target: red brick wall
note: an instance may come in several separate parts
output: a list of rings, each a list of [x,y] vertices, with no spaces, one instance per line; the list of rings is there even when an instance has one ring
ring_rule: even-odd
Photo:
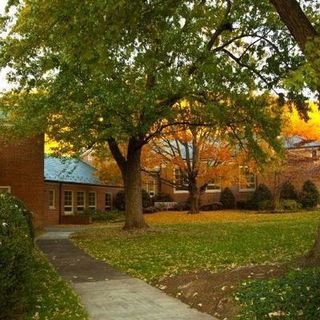
[[[11,193],[21,199],[25,204],[34,214],[34,222],[36,227],[40,227],[43,225],[44,209],[43,205],[44,201],[44,180],[43,176],[44,170],[44,143],[43,136],[37,136],[39,137],[30,138],[20,142],[8,145],[1,146],[0,153],[0,186],[11,186]]]
[[[64,215],[64,208],[63,199],[64,191],[73,191],[73,207],[75,212],[76,204],[76,192],[85,192],[85,207],[89,206],[88,205],[88,193],[92,191],[96,193],[96,209],[104,211],[105,209],[105,193],[112,193],[112,199],[114,200],[116,195],[119,191],[124,189],[120,187],[104,186],[98,186],[79,184],[73,184],[54,182],[45,182],[45,209],[46,225],[51,225],[59,223],[59,214]],[[55,203],[54,208],[49,208],[49,190],[54,190],[55,194]]]

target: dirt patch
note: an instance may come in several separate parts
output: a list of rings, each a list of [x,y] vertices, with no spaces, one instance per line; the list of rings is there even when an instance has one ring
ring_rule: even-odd
[[[244,267],[226,271],[219,273],[211,273],[208,271],[202,271],[170,277],[163,278],[156,284],[160,289],[170,295],[178,298],[182,301],[199,310],[210,314],[220,319],[226,320],[235,319],[239,311],[238,306],[234,303],[233,294],[235,290],[240,283],[247,280],[268,279],[281,276],[287,272],[287,267],[278,265],[263,265],[261,266],[256,266]]]

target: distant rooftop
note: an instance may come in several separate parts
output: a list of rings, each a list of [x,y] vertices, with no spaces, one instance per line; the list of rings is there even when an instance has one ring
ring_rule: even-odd
[[[45,180],[49,181],[53,181],[71,183],[89,184],[96,185],[105,185],[95,175],[96,169],[84,162],[80,160],[72,158],[62,157],[61,158],[52,156],[46,155],[44,161],[44,172]]]
[[[320,141],[313,139],[306,139],[299,136],[293,136],[291,137],[286,137],[285,140],[285,147],[286,149],[307,148],[320,147]]]

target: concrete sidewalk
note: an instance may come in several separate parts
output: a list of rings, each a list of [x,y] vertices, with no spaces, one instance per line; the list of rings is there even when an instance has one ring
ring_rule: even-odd
[[[141,280],[132,278],[125,274],[118,272],[104,262],[96,260],[75,246],[68,238],[70,234],[79,229],[71,228],[64,228],[58,229],[54,228],[37,238],[37,244],[41,250],[45,253],[61,275],[63,277],[70,282],[72,286],[79,295],[89,315],[91,320],[215,320],[212,316],[200,312],[194,309],[174,298],[170,297],[160,290],[149,285]]]

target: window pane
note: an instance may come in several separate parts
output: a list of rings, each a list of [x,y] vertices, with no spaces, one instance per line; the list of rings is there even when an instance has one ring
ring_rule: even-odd
[[[183,175],[182,170],[179,168],[175,168],[174,172],[175,176],[174,178],[175,182],[175,189],[178,190],[188,190],[188,182],[187,178]]]
[[[64,212],[69,214],[73,212],[73,196],[72,191],[64,191]]]
[[[105,210],[108,210],[112,208],[112,194],[110,193],[106,193],[105,196]]]
[[[244,167],[240,167],[240,182],[239,184],[240,190],[255,190],[256,186],[256,178],[254,173],[250,172],[249,168],[246,166],[242,166]]]
[[[89,192],[88,195],[88,207],[91,208],[95,208],[96,206],[96,193],[94,192]]]
[[[48,196],[48,200],[49,208],[54,208],[55,206],[55,191],[53,190],[49,190]]]

